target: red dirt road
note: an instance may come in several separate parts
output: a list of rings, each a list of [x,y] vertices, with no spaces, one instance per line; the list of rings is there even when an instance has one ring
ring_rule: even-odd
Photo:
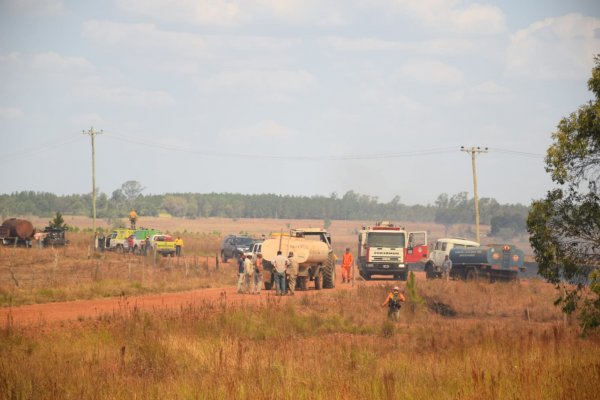
[[[16,307],[6,307],[0,308],[0,326],[25,326],[51,324],[63,321],[73,321],[83,319],[95,319],[104,315],[117,314],[126,309],[130,310],[136,308],[142,310],[177,309],[192,304],[212,303],[224,301],[229,305],[257,304],[266,303],[267,299],[277,299],[286,300],[292,296],[287,296],[283,298],[274,296],[275,292],[263,290],[261,295],[237,294],[235,286],[220,288],[213,288],[182,292],[157,294],[141,296],[103,299],[85,300],[66,302],[29,305]],[[325,289],[319,292],[312,289],[305,291],[297,291],[295,298],[318,293],[328,293],[340,290],[348,290],[353,288],[352,284],[342,284],[340,274],[337,273],[336,289]],[[394,283],[393,281],[373,281],[368,284]],[[358,286],[358,280],[353,286]]]

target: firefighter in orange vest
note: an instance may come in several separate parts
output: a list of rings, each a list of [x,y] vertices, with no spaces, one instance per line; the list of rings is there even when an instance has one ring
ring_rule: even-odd
[[[129,218],[131,225],[131,229],[136,229],[136,223],[138,215],[136,210],[134,208],[129,214]]]
[[[342,279],[343,279],[342,283],[349,283],[351,278],[353,263],[353,256],[351,252],[350,254],[350,248],[346,248],[346,251],[343,256],[342,261],[341,267],[342,271]]]

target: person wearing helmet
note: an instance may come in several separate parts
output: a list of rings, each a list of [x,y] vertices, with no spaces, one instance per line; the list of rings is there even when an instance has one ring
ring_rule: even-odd
[[[351,252],[350,253],[350,248],[346,248],[346,251],[343,256],[342,261],[341,267],[342,277],[342,283],[349,283],[351,278],[351,274],[353,263],[353,256]]]
[[[395,286],[390,294],[389,293],[385,301],[381,306],[388,306],[388,318],[393,321],[398,322],[400,318],[400,311],[402,304],[405,300],[404,294],[400,293],[400,288],[397,286]]]

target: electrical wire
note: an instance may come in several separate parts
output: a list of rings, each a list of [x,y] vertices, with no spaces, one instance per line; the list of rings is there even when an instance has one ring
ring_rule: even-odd
[[[19,151],[11,151],[4,155],[0,155],[0,163],[10,162],[19,159],[39,154],[58,147],[64,146],[68,144],[73,143],[82,139],[79,137],[74,137],[70,134],[57,139],[51,140],[39,144],[34,147],[27,148]]]
[[[510,154],[524,157],[535,158],[541,158],[545,157],[545,155],[537,153],[533,153],[521,151],[507,149],[497,148],[490,148],[488,149],[498,153]]]
[[[302,156],[288,155],[260,154],[237,153],[231,152],[210,152],[202,151],[181,147],[161,144],[143,139],[119,135],[112,135],[105,132],[104,136],[115,140],[165,150],[174,151],[204,156],[227,158],[264,159],[306,160],[317,161],[335,161],[396,158],[423,156],[443,154],[456,152],[456,148],[452,147],[427,149],[393,153],[359,154],[325,155]]]

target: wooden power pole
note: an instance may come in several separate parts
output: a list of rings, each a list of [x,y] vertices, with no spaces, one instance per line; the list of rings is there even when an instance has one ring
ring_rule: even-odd
[[[477,154],[482,153],[487,153],[489,148],[485,147],[486,148],[476,147],[466,148],[462,145],[460,150],[471,154],[472,162],[472,172],[473,176],[474,196],[475,212],[476,232],[476,241],[480,244],[480,234],[479,213],[477,183],[476,164],[475,159]]]
[[[95,160],[95,136],[103,133],[102,129],[101,131],[94,131],[93,126],[87,131],[82,131],[82,134],[86,134],[91,137],[92,155],[92,182],[93,186],[92,191],[92,203],[93,225],[93,231],[96,236],[96,183]]]

